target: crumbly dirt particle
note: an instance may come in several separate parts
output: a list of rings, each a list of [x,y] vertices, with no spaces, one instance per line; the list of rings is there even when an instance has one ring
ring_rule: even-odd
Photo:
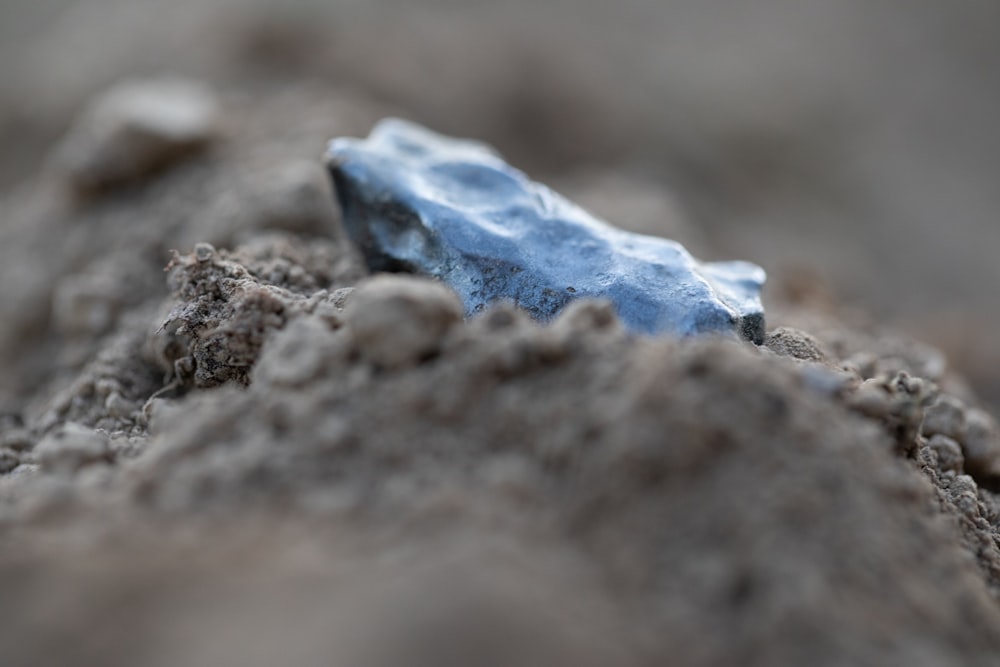
[[[71,473],[89,465],[109,462],[111,454],[107,436],[94,430],[78,424],[68,422],[52,430],[33,450],[34,457],[45,471]]]
[[[778,327],[768,333],[763,344],[767,348],[779,355],[791,357],[799,360],[823,363],[830,360],[830,355],[822,349],[822,344],[814,337],[803,331],[788,327]]]
[[[462,305],[456,294],[442,284],[434,281],[387,275],[380,275],[359,284],[346,307],[347,327],[356,348],[363,359],[382,368],[395,369],[414,364],[440,351],[445,337],[451,329],[462,321]]]

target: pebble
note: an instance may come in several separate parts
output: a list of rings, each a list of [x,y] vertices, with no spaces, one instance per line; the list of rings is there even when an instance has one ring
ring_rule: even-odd
[[[367,139],[336,138],[329,146],[328,162],[349,236],[362,252],[371,270],[425,274],[444,281],[460,295],[467,317],[480,312],[496,300],[510,300],[541,321],[551,321],[569,302],[586,297],[612,301],[623,324],[631,331],[648,334],[668,333],[684,336],[703,333],[735,334],[760,344],[764,337],[764,315],[759,293],[766,278],[762,268],[746,262],[701,263],[675,241],[632,233],[611,227],[504,162],[491,148],[477,142],[447,138],[411,123],[390,118],[378,124]]]
[[[358,285],[347,304],[345,312],[346,325],[356,348],[363,358],[380,367],[390,369],[413,365],[440,350],[444,338],[451,328],[462,320],[462,306],[456,294],[438,282],[410,277],[379,275]]]
[[[140,179],[180,158],[206,146],[216,135],[220,120],[219,104],[213,92],[202,83],[180,78],[127,81],[116,85],[94,101],[83,113],[56,149],[53,159],[55,167],[67,177],[72,187],[81,192],[99,191]]]

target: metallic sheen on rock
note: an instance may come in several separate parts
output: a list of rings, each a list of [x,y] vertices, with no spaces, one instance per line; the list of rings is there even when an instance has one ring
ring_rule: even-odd
[[[543,322],[552,318],[571,300],[585,297],[610,299],[626,327],[639,333],[687,335],[710,332],[733,333],[760,344],[765,332],[760,292],[766,276],[760,267],[742,261],[701,263],[674,241],[631,233],[611,227],[504,162],[491,148],[477,142],[452,139],[405,121],[390,119],[379,122],[368,139],[337,138],[331,142],[327,156],[349,237],[360,247],[372,271],[403,271],[438,277],[458,292],[470,316],[496,300],[511,300]]]

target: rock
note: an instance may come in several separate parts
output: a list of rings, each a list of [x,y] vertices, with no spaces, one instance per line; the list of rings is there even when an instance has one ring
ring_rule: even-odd
[[[56,150],[54,160],[56,168],[65,173],[74,189],[83,192],[102,190],[139,179],[185,155],[205,146],[215,135],[220,116],[219,105],[212,91],[197,82],[175,78],[131,81],[116,85],[95,101],[82,115]]]
[[[439,350],[445,334],[462,319],[462,307],[456,295],[444,285],[424,279],[383,275],[363,282],[353,293],[345,311],[348,329],[362,357],[383,368],[395,368],[413,364]]]
[[[467,316],[479,312],[494,300],[511,300],[540,320],[549,321],[571,301],[585,297],[610,299],[625,326],[638,333],[688,335],[703,333],[734,333],[759,344],[764,338],[764,316],[759,294],[766,276],[761,268],[746,262],[700,263],[675,241],[631,233],[611,227],[510,166],[486,146],[475,142],[447,138],[407,122],[391,119],[380,122],[367,140],[339,138],[329,144],[328,162],[343,212],[345,227],[373,271],[404,271],[433,276],[446,282],[461,296]]]
[[[110,461],[110,450],[107,436],[94,430],[72,422],[68,422],[45,436],[35,448],[34,453],[43,470],[50,472],[74,472],[88,465]]]

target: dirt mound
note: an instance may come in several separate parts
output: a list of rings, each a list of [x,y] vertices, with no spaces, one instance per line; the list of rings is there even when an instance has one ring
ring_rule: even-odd
[[[464,323],[453,294],[440,285],[405,276],[368,277],[341,233],[316,150],[328,135],[363,132],[379,105],[302,88],[261,106],[224,93],[225,132],[212,149],[88,200],[52,201],[61,184],[53,174],[6,203],[11,217],[0,244],[2,283],[19,289],[1,291],[4,418],[0,419],[0,661],[4,664],[346,664],[885,665],[995,664],[1000,651],[1000,511],[997,427],[935,350],[885,334],[813,295],[777,300],[764,347],[716,339],[678,340],[629,336],[606,303],[578,302],[546,328],[504,304]]]

